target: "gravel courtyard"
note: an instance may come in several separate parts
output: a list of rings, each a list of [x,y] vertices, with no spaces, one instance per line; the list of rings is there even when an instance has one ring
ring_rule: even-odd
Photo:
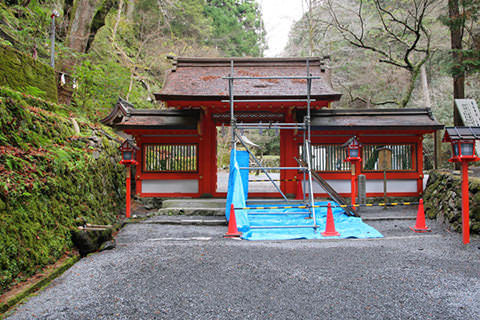
[[[145,224],[129,224],[117,235],[117,249],[91,255],[81,260],[43,291],[18,308],[8,319],[480,319],[480,240],[475,237],[470,245],[462,246],[460,235],[451,233],[429,220],[433,233],[416,234],[407,229],[414,221],[368,221],[386,237],[379,240],[276,241],[254,242],[226,239],[221,238],[227,227],[218,227]]]

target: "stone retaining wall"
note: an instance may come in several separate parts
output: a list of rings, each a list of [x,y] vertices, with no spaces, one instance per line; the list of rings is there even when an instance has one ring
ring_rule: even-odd
[[[462,180],[459,172],[431,171],[424,194],[425,212],[428,218],[437,220],[448,225],[450,229],[460,232],[462,224],[461,217],[462,209],[461,204],[462,202],[461,187]],[[472,233],[480,234],[480,178],[470,177],[469,182],[470,229]]]

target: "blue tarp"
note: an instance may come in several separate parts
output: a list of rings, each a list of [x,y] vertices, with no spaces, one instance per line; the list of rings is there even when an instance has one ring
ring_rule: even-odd
[[[318,228],[313,229],[313,219],[309,217],[308,209],[293,208],[287,209],[252,209],[248,210],[236,209],[235,214],[238,230],[243,233],[242,239],[251,240],[272,240],[342,238],[378,238],[383,237],[382,234],[372,227],[362,222],[361,218],[349,216],[345,214],[343,209],[337,206],[336,202],[330,202],[335,223],[336,231],[340,233],[340,236],[330,237],[324,237],[320,234],[325,230],[326,221],[327,207],[315,208],[315,215]],[[248,183],[248,170],[240,170],[239,167],[248,167],[248,151],[235,151],[231,152],[231,158],[229,180],[227,197],[226,214],[227,220],[229,220],[230,214],[230,205],[233,204],[235,208],[245,208],[247,199]],[[329,202],[316,202],[315,205],[323,206],[327,206]],[[275,207],[280,205],[262,205],[262,207]],[[300,228],[296,227],[289,228],[286,226],[305,226]],[[282,228],[268,228],[268,227],[280,226]],[[279,214],[261,214],[266,212]],[[266,227],[257,229],[251,227]]]
[[[378,238],[383,237],[382,234],[372,227],[362,222],[361,218],[357,217],[352,217],[345,214],[343,209],[339,207],[335,208],[336,204],[334,201],[329,203],[333,206],[332,211],[334,219],[336,231],[340,233],[340,236],[330,237],[325,237],[320,234],[325,231],[327,207],[323,207],[315,208],[316,225],[319,226],[316,231],[313,226],[313,219],[309,217],[308,209],[301,209],[297,208],[291,209],[271,209],[237,210],[240,211],[248,211],[247,215],[249,223],[251,227],[274,226],[312,226],[309,228],[274,228],[250,229],[242,235],[242,239],[253,240],[282,240],[293,239],[356,238]],[[327,206],[328,202],[316,202],[315,205],[322,206]],[[274,212],[283,214],[258,214],[263,212]]]
[[[248,191],[248,170],[239,170],[240,167],[249,167],[249,156],[247,151],[241,151],[235,150],[231,152],[230,170],[228,186],[226,208],[226,217],[228,222],[230,218],[230,208],[232,203],[236,208],[241,207],[246,207],[246,203]],[[236,223],[237,221],[237,227],[240,232],[245,232],[249,230],[249,224],[246,212],[241,212],[238,209],[235,213]]]

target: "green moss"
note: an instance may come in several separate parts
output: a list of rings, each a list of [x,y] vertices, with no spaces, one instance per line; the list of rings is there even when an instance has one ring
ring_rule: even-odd
[[[56,111],[66,111],[64,107],[0,88],[0,179],[0,292],[8,288],[11,283],[35,273],[42,267],[55,261],[72,247],[71,231],[84,222],[95,224],[112,224],[116,219],[123,202],[124,189],[123,184],[124,179],[122,166],[118,164],[116,145],[102,136],[100,130],[93,132],[94,124],[79,121],[79,125],[85,128],[80,137],[75,137],[70,119]],[[94,135],[101,137],[100,142],[91,148],[89,137]],[[101,155],[95,160],[90,154],[95,150]]]
[[[448,172],[436,171],[431,171],[430,176],[424,195],[426,213],[431,220],[437,218],[447,222],[452,230],[461,231],[462,194],[461,193],[461,177]],[[470,177],[469,182],[470,198],[470,224],[472,233],[479,233],[480,229],[480,179],[474,177]]]
[[[53,280],[58,277],[62,274],[74,264],[79,260],[79,256],[74,256],[69,258],[64,262],[57,268],[39,281],[28,287],[24,290],[20,292],[4,303],[0,305],[0,313],[4,313],[16,304],[18,303],[35,292],[46,286]]]
[[[30,57],[8,46],[0,45],[0,86],[6,86],[18,91],[21,91],[34,96],[52,101],[57,103],[57,90],[54,70],[49,66],[34,60]]]

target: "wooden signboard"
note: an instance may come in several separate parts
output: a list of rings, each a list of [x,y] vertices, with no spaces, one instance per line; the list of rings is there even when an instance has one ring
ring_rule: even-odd
[[[455,99],[455,104],[458,111],[461,117],[464,126],[480,127],[480,112],[477,105],[475,100],[471,99]],[[478,157],[480,154],[480,141],[476,141],[476,153]]]
[[[392,166],[392,150],[386,149],[384,149],[379,151],[378,162],[378,170],[391,170]]]

